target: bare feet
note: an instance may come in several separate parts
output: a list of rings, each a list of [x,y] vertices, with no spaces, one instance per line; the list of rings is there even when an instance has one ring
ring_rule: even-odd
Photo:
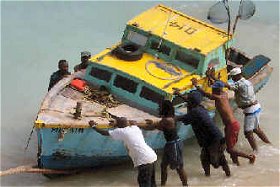
[[[250,159],[249,163],[251,164],[254,164],[256,157],[254,154],[249,155],[250,157],[249,161]]]
[[[228,177],[232,176],[231,175],[230,171],[225,171],[226,176]]]
[[[228,165],[229,164],[226,164],[222,166],[223,169],[227,177],[230,177],[231,175],[230,169]]]
[[[240,164],[237,156],[232,156],[231,154],[231,156],[233,163],[237,165],[238,166],[240,166]]]
[[[234,162],[237,166],[240,166],[240,164],[239,160],[238,160]]]
[[[258,154],[258,150],[253,150],[252,156],[253,155],[257,155]]]

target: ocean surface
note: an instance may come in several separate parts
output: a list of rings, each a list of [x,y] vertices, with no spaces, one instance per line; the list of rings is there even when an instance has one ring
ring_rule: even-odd
[[[67,59],[70,64],[70,70],[73,71],[74,65],[79,63],[81,50],[89,50],[94,54],[120,41],[126,22],[143,11],[159,3],[165,4],[194,17],[206,21],[207,9],[216,2],[204,1],[193,2],[189,1],[170,2],[142,1],[113,1],[65,2],[29,1],[31,2],[16,1],[10,2],[2,0],[1,5],[1,150],[1,170],[3,170],[21,165],[29,165],[36,164],[37,145],[36,140],[36,133],[33,133],[28,150],[24,151],[35,118],[41,102],[46,93],[51,73],[57,70],[57,63],[59,59]],[[241,49],[251,56],[262,54],[268,56],[274,69],[270,81],[257,95],[258,99],[262,106],[261,126],[273,144],[267,145],[257,139],[260,150],[254,165],[249,164],[247,160],[240,158],[241,166],[237,167],[229,160],[232,176],[228,179],[221,169],[212,169],[212,175],[208,178],[204,176],[199,158],[200,151],[195,138],[185,142],[184,153],[185,168],[191,186],[279,186],[279,52],[279,1],[256,1],[256,14],[250,20],[241,20],[237,26],[235,46]],[[39,174],[21,174],[1,177],[1,186],[137,186],[137,171],[130,162],[127,164],[100,168],[90,172],[51,180]],[[176,172],[169,170],[167,186],[180,186],[181,182]],[[242,150],[251,153],[249,145],[245,139],[241,129],[238,146]],[[156,167],[156,180],[160,185],[160,162],[161,154]],[[243,125],[243,117],[241,111],[236,111],[236,115]],[[234,16],[238,6],[238,2],[231,3]],[[222,25],[218,27],[225,29],[227,25]]]

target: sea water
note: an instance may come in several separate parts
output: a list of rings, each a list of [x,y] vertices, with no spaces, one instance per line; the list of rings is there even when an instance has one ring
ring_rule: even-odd
[[[208,8],[216,2],[212,1],[200,1],[196,2],[186,1],[175,2],[127,1],[118,1],[66,2],[62,1],[58,2],[30,2],[16,1],[12,2],[2,1],[1,6],[1,170],[22,165],[29,165],[36,164],[36,155],[37,151],[36,134],[33,133],[28,150],[24,151],[35,118],[43,98],[47,91],[50,74],[57,70],[57,63],[59,59],[69,60],[71,72],[74,66],[80,62],[80,51],[88,50],[95,54],[116,43],[121,39],[126,22],[143,11],[157,4],[162,3],[196,18],[206,21]],[[274,69],[270,81],[257,95],[258,99],[262,106],[261,126],[273,144],[267,145],[257,139],[260,150],[254,165],[249,164],[247,160],[240,158],[241,166],[234,166],[226,153],[232,173],[230,178],[226,177],[221,169],[212,169],[211,177],[205,177],[199,160],[200,150],[195,138],[185,142],[184,151],[184,167],[188,175],[190,185],[197,186],[279,186],[279,1],[256,1],[256,14],[250,20],[240,20],[237,26],[235,46],[246,52],[251,56],[262,54],[271,58],[271,64]],[[1,186],[137,186],[137,171],[129,161],[129,164],[105,167],[86,173],[51,180],[39,174],[21,174],[1,177]],[[176,172],[169,170],[167,186],[180,186],[181,182]],[[242,150],[250,154],[251,150],[244,136],[241,129],[238,146]],[[156,180],[160,185],[160,164],[161,154],[156,166]],[[233,19],[238,7],[238,2],[231,3]],[[236,116],[243,125],[243,116],[241,111],[235,111]],[[220,25],[221,28],[226,29],[226,25]]]

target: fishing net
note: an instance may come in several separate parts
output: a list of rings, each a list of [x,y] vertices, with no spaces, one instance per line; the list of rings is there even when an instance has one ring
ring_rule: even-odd
[[[101,87],[103,89],[95,89],[91,87],[87,86],[84,92],[86,96],[86,99],[92,101],[96,102],[100,104],[109,108],[115,107],[120,105],[121,103],[105,88]]]
[[[241,1],[240,4],[238,12],[238,16],[241,18],[239,19],[246,20],[253,16],[255,12],[256,8],[255,9],[255,4],[251,1],[249,0],[245,0],[247,1]]]
[[[208,19],[213,23],[220,24],[228,22],[229,19],[227,10],[226,8],[227,6],[225,1],[222,1],[218,2],[211,7],[210,8],[208,12],[208,14],[207,19]]]
[[[209,9],[208,13],[208,17],[207,17],[212,23],[219,24],[225,23],[229,21],[230,17],[230,11],[227,0],[223,0],[218,2],[211,7]],[[253,16],[256,10],[255,5],[252,1],[248,0],[241,0],[239,5],[238,14],[237,16],[242,20],[246,20]]]

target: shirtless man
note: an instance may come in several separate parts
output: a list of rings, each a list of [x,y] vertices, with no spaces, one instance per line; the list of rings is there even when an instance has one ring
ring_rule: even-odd
[[[255,152],[257,153],[258,149],[253,133],[254,133],[264,142],[269,144],[271,143],[264,132],[260,127],[260,120],[261,106],[259,102],[257,101],[256,96],[253,85],[250,81],[245,79],[242,75],[242,72],[240,68],[236,67],[231,70],[229,74],[234,82],[233,84],[228,84],[227,82],[223,82],[227,88],[234,91],[235,93],[235,99],[237,106],[243,110],[244,116],[244,134],[250,145]],[[214,75],[213,71],[209,70],[206,73],[209,78],[215,80],[219,80]]]
[[[146,120],[146,125],[144,126],[145,125],[139,126],[142,128],[146,130],[152,130],[157,129],[163,131],[163,132],[166,142],[162,159],[161,166],[161,186],[165,185],[167,181],[167,168],[169,165],[172,170],[176,169],[177,173],[178,173],[181,180],[183,186],[188,186],[187,181],[187,175],[184,169],[183,158],[183,143],[182,141],[177,134],[176,123],[174,119],[175,115],[175,110],[170,100],[164,100],[160,109],[160,114],[162,118],[159,122],[154,122],[151,120]]]
[[[202,90],[197,84],[197,80],[192,78],[192,82],[195,87],[207,97],[212,100],[215,100],[215,105],[220,115],[225,126],[225,136],[227,148],[227,151],[230,155],[232,160],[234,164],[240,165],[237,157],[241,157],[249,159],[250,163],[253,164],[255,160],[255,155],[251,154],[249,155],[243,152],[236,150],[235,146],[238,140],[238,136],[240,129],[240,125],[239,123],[234,116],[233,112],[230,105],[227,92],[223,91],[224,84],[220,81],[216,81],[212,86],[212,94],[207,93]]]

